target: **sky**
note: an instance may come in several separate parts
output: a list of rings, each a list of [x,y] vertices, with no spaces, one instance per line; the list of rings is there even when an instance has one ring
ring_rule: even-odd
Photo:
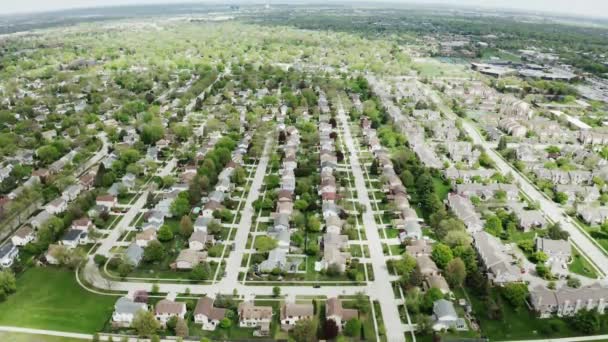
[[[514,9],[529,11],[551,12],[575,15],[601,17],[608,17],[608,0],[602,0],[488,0],[385,0],[381,2],[394,2],[428,4],[443,4],[462,5],[489,8]],[[175,3],[198,2],[191,0],[0,0],[0,14],[6,14],[48,11],[64,9],[101,6]],[[228,0],[228,2],[248,2],[248,0]],[[270,0],[277,3],[288,2],[284,0]],[[259,3],[265,0],[252,0],[251,2]],[[323,1],[313,0],[311,2],[318,3]],[[224,2],[220,0],[214,0],[215,3]],[[374,2],[374,0],[366,0],[366,2]],[[347,0],[341,2],[348,2]]]

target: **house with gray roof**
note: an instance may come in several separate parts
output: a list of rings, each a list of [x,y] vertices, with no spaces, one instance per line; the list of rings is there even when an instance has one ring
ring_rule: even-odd
[[[136,314],[141,310],[148,311],[148,307],[147,304],[133,301],[131,298],[125,297],[120,297],[116,302],[114,306],[114,311],[112,315],[112,324],[116,326],[128,327],[131,326],[133,320]]]
[[[453,329],[461,331],[469,330],[465,320],[463,318],[459,318],[457,313],[452,302],[444,299],[440,299],[433,303],[433,329],[436,331],[440,331],[449,329]]]
[[[126,262],[127,260],[130,264],[134,266],[138,266],[143,258],[144,253],[144,249],[137,244],[136,243],[132,243],[126,250],[124,255]]]
[[[287,264],[287,251],[283,249],[279,248],[275,248],[269,252],[268,258],[260,263],[259,268],[260,272],[271,272],[273,269],[278,268],[284,270]]]
[[[539,285],[530,290],[530,303],[541,318],[548,318],[553,316],[564,317],[572,316],[582,309],[595,310],[602,315],[608,302],[608,289],[600,284],[596,283],[591,285],[578,288],[563,287],[556,290],[551,290]]]
[[[545,263],[550,269],[552,274],[559,277],[567,277],[569,274],[568,267],[571,257],[571,247],[569,241],[565,240],[555,240],[537,237],[535,241],[535,246],[537,251],[540,251],[546,254],[548,258]]]
[[[585,206],[577,206],[577,214],[587,223],[592,225],[595,224],[601,225],[603,223],[608,219],[608,206],[592,206],[589,205]]]
[[[466,227],[468,232],[473,233],[483,230],[484,226],[484,222],[481,217],[476,211],[472,203],[469,198],[456,194],[450,193],[448,195],[447,202],[449,207],[456,216],[461,220],[462,220]]]
[[[473,234],[474,246],[478,253],[480,259],[487,273],[489,280],[498,285],[514,282],[520,282],[522,279],[521,269],[516,265],[516,261],[513,251],[508,247],[502,243],[499,239],[484,231]]]

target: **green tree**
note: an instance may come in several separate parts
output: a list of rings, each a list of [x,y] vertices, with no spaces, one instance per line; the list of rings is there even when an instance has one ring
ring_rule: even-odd
[[[230,319],[226,317],[220,321],[220,328],[225,329],[229,329],[232,325],[232,323]]]
[[[191,272],[191,278],[195,280],[200,280],[198,281],[206,280],[210,278],[211,270],[208,264],[206,263],[200,263],[200,264],[194,267]]]
[[[45,164],[49,164],[59,158],[61,154],[60,153],[55,146],[51,145],[45,145],[41,147],[36,151],[36,153],[37,157]]]
[[[581,286],[581,282],[579,278],[572,276],[570,276],[567,281],[567,286],[571,287],[572,288],[578,288]]]
[[[0,271],[0,300],[4,300],[8,295],[15,292],[17,288],[16,281],[14,274],[9,270]]]
[[[466,267],[464,262],[459,258],[455,258],[449,262],[446,268],[446,272],[445,273],[446,279],[450,285],[450,286],[455,287],[460,287],[463,283],[466,277]]]
[[[563,192],[556,192],[554,196],[554,200],[557,202],[561,204],[565,204],[567,203],[569,199],[567,194]]]
[[[171,205],[170,210],[173,215],[177,217],[182,217],[186,215],[190,212],[190,204],[188,199],[184,196],[178,196],[173,202]]]
[[[270,237],[266,236],[257,236],[255,240],[254,246],[257,251],[261,253],[266,253],[273,249],[277,247],[277,241]]]
[[[348,320],[345,325],[344,332],[347,336],[354,337],[359,337],[361,333],[361,323],[358,319],[354,318],[353,318],[349,320]]]
[[[580,309],[570,320],[572,326],[577,330],[585,334],[589,334],[589,335],[598,333],[600,329],[601,323],[600,317],[596,310]]]
[[[180,234],[184,237],[189,237],[193,232],[193,225],[192,221],[188,215],[182,216],[182,217],[180,221]]]
[[[189,329],[187,324],[184,319],[180,318],[179,318],[175,327],[175,330],[176,336],[183,337],[184,337],[188,336],[189,332]]]
[[[496,215],[492,215],[486,219],[485,230],[487,232],[495,236],[499,236],[503,232],[503,228],[501,219],[497,216]]]
[[[319,219],[316,215],[311,215],[307,217],[307,228],[309,232],[319,232],[321,227],[321,223]]]
[[[431,255],[432,260],[443,270],[453,258],[453,253],[449,246],[442,243],[438,243],[434,245]]]
[[[279,297],[281,293],[281,288],[278,286],[274,286],[272,290],[273,292],[273,296],[275,297]]]
[[[518,308],[524,306],[526,299],[528,295],[528,289],[526,284],[520,283],[510,283],[501,288],[501,294],[513,307]]]
[[[144,255],[143,257],[144,261],[149,262],[154,262],[162,260],[164,255],[164,249],[163,245],[159,242],[155,240],[150,242],[149,242],[147,246],[144,248]]]
[[[313,342],[317,341],[316,330],[317,332],[317,326],[315,322],[311,320],[307,319],[302,319],[297,321],[292,331],[292,336],[296,342]]]
[[[133,319],[132,326],[137,332],[138,336],[146,337],[150,336],[156,332],[160,327],[159,323],[156,319],[151,311],[141,310],[135,314]]]
[[[162,242],[166,242],[172,240],[174,236],[170,226],[166,225],[162,225],[158,231],[157,236],[158,240]]]
[[[141,138],[144,144],[154,144],[163,137],[165,133],[164,128],[161,124],[157,123],[152,123],[148,124],[144,124],[142,128],[141,134]]]

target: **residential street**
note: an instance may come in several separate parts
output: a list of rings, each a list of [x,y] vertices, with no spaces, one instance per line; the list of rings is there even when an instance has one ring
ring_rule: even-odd
[[[363,215],[363,222],[369,246],[370,256],[374,272],[374,280],[370,286],[375,290],[368,294],[373,298],[378,300],[381,308],[388,341],[405,341],[402,325],[391,285],[390,278],[387,268],[378,231],[363,174],[353,139],[350,131],[349,120],[340,101],[337,116],[340,123],[343,128],[345,143],[350,154],[349,157],[356,187],[359,201],[365,208]]]
[[[225,271],[227,275],[219,284],[221,286],[234,287],[238,281],[239,269],[241,265],[242,256],[245,249],[249,233],[252,223],[252,218],[254,214],[254,210],[252,206],[253,202],[259,197],[261,187],[263,183],[269,159],[268,155],[271,142],[271,138],[267,138],[262,155],[258,164],[246,201],[234,240],[234,249],[231,253],[228,259]]]

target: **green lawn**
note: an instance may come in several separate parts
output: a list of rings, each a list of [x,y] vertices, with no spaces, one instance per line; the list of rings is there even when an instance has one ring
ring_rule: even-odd
[[[17,278],[17,292],[9,296],[5,301],[0,303],[0,325],[14,326],[85,333],[93,333],[101,330],[113,311],[113,306],[117,297],[96,295],[88,292],[78,285],[73,271],[64,270],[53,268],[30,268]]]
[[[7,342],[81,342],[84,340],[64,337],[60,337],[43,335],[39,335],[22,333],[18,333],[0,332],[0,341]]]
[[[487,309],[487,303],[474,295],[471,291],[467,291],[473,307],[474,316],[479,320],[481,329],[481,335],[488,337],[491,340],[505,340],[532,339],[576,336],[581,334],[571,328],[565,320],[558,318],[540,319],[536,317],[534,313],[524,307],[516,310],[500,296],[496,288],[490,289],[490,295],[502,309],[502,319],[489,319]],[[454,290],[459,299],[462,295],[461,290]]]
[[[452,187],[448,184],[442,179],[437,177],[433,177],[433,183],[435,191],[437,194],[440,200],[442,200],[442,201],[447,198],[447,194],[450,192],[451,188]]]
[[[597,278],[598,276],[595,270],[577,251],[573,249],[572,252],[572,261],[568,267],[571,272],[584,276],[591,278]]]

